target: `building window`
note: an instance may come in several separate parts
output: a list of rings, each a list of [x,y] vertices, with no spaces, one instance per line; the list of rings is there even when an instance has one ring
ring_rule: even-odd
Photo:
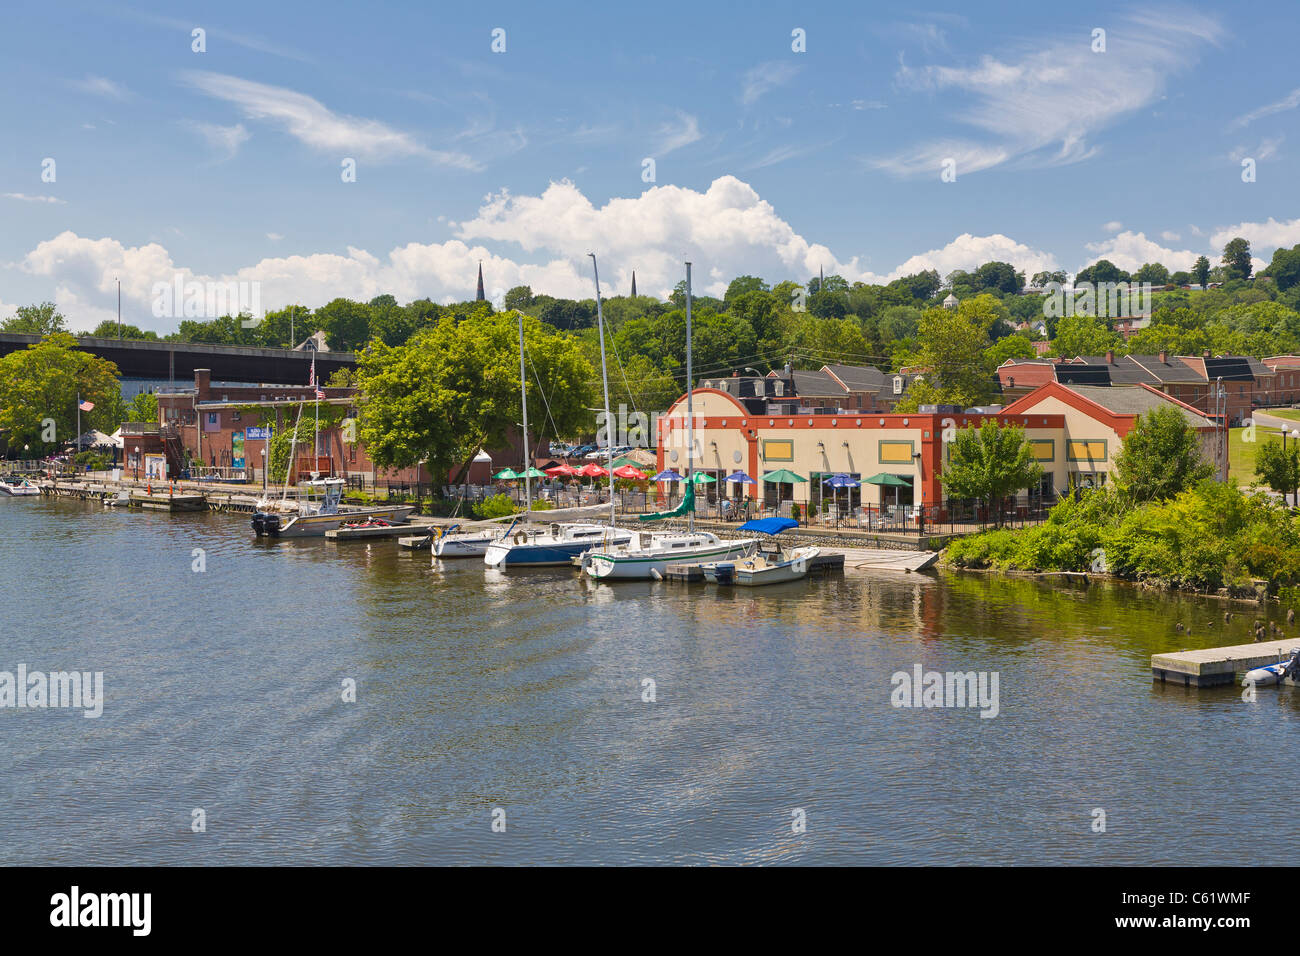
[[[910,440],[880,440],[878,447],[878,456],[880,464],[912,464],[914,443]]]
[[[763,440],[763,456],[765,461],[784,461],[791,462],[794,458],[793,440]]]
[[[1107,458],[1107,440],[1096,440],[1080,441],[1070,440],[1068,444],[1068,461],[1106,462]]]
[[[1055,453],[1054,449],[1055,443],[1053,439],[1035,439],[1030,442],[1033,454],[1036,460],[1042,462],[1051,462],[1055,460]]]

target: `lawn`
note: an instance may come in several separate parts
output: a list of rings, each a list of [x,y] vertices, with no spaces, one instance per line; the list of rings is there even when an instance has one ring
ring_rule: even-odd
[[[1285,409],[1261,409],[1261,413],[1278,418],[1300,422],[1300,409],[1293,409],[1287,408]]]
[[[1234,484],[1247,486],[1258,480],[1255,474],[1255,459],[1259,442],[1246,442],[1241,439],[1246,428],[1231,428],[1229,436],[1229,480]]]

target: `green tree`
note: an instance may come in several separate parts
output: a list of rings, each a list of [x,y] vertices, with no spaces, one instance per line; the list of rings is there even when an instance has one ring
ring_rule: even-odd
[[[93,337],[110,338],[121,338],[125,340],[142,340],[157,341],[159,337],[156,332],[143,330],[136,326],[129,324],[123,324],[120,329],[116,320],[111,319],[103,321],[88,334]]]
[[[992,294],[984,293],[962,301],[955,310],[938,306],[928,309],[921,315],[917,333],[919,347],[913,363],[927,369],[924,381],[936,391],[937,401],[967,406],[983,404],[993,395],[994,383],[985,355],[991,344],[990,331],[994,323],[1005,318],[1008,312]],[[898,406],[899,410],[912,411],[921,398],[909,389],[908,396]]]
[[[1283,449],[1282,443],[1275,439],[1271,439],[1257,448],[1255,473],[1267,486],[1285,497],[1300,487],[1300,442],[1295,442]]]
[[[1192,273],[1196,284],[1202,287],[1202,289],[1206,288],[1208,284],[1211,271],[1211,267],[1208,258],[1203,255],[1197,258],[1193,266]]]
[[[1228,279],[1249,279],[1252,271],[1252,260],[1249,241],[1243,238],[1237,237],[1231,240],[1225,245],[1221,261],[1222,266]]]
[[[1052,343],[1052,355],[1069,358],[1084,355],[1100,355],[1109,350],[1120,347],[1123,341],[1120,335],[1109,330],[1105,322],[1094,317],[1075,314],[1060,318],[1056,326],[1056,335]]]
[[[948,448],[949,457],[940,479],[949,498],[980,500],[996,514],[996,523],[1001,525],[1001,508],[995,506],[1002,500],[1024,489],[1036,486],[1042,480],[1043,468],[1036,460],[1023,428],[1000,425],[997,421],[988,419],[977,428],[972,427],[958,430]]]
[[[159,421],[157,397],[152,393],[142,392],[136,395],[124,410],[125,421],[136,422],[151,422],[155,423]]]
[[[28,347],[0,358],[0,430],[8,430],[10,448],[26,444],[49,451],[76,440],[77,400],[90,401],[96,408],[80,417],[82,431],[95,426],[112,433],[119,423],[111,420],[121,402],[117,368],[113,363],[76,348],[76,340],[66,333],[55,333]]]
[[[1168,406],[1155,408],[1140,417],[1124,440],[1115,461],[1118,482],[1130,498],[1139,502],[1169,499],[1213,474],[1213,466],[1202,460],[1199,435],[1178,408]]]
[[[1140,267],[1133,275],[1133,281],[1140,283],[1149,283],[1154,287],[1162,287],[1170,282],[1170,272],[1165,266],[1159,263],[1147,263]]]
[[[1270,264],[1266,271],[1274,280],[1279,291],[1285,291],[1300,283],[1300,243],[1290,249],[1282,248],[1275,250]]]
[[[48,301],[37,305],[17,307],[15,316],[0,322],[0,330],[5,332],[44,335],[66,331],[66,320],[53,303]]]
[[[423,461],[439,482],[483,446],[501,446],[520,420],[519,359],[515,316],[507,313],[489,314],[484,311],[460,321],[445,315],[438,323],[415,334],[404,346],[392,347],[378,341],[358,357],[358,379],[362,393],[358,434],[376,463],[384,467],[410,466]],[[524,318],[530,424],[538,433],[576,434],[590,421],[598,377],[579,344],[534,318]]]

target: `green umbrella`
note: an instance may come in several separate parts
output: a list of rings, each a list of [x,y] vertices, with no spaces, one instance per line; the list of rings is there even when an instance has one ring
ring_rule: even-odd
[[[807,479],[787,469],[781,469],[761,475],[759,481],[773,483],[805,483]],[[778,510],[781,503],[781,492],[778,486]]]
[[[911,481],[889,473],[879,473],[863,480],[862,484],[869,484],[883,487],[890,486],[897,488],[911,486]],[[896,490],[895,499],[896,506],[899,500],[899,495]],[[882,491],[882,507],[883,505],[883,493]]]
[[[499,480],[514,480],[521,476],[509,468],[505,468],[493,476],[494,479]]]
[[[517,475],[514,477],[543,478],[549,477],[545,473],[534,466],[530,466],[526,472]]]
[[[718,481],[715,477],[703,472],[695,472],[691,479],[695,484],[712,483]]]

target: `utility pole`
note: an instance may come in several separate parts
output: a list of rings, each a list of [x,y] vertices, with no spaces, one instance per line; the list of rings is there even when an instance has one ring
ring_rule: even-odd
[[[121,307],[120,278],[117,278],[117,299],[118,339],[121,340],[122,336]]]

